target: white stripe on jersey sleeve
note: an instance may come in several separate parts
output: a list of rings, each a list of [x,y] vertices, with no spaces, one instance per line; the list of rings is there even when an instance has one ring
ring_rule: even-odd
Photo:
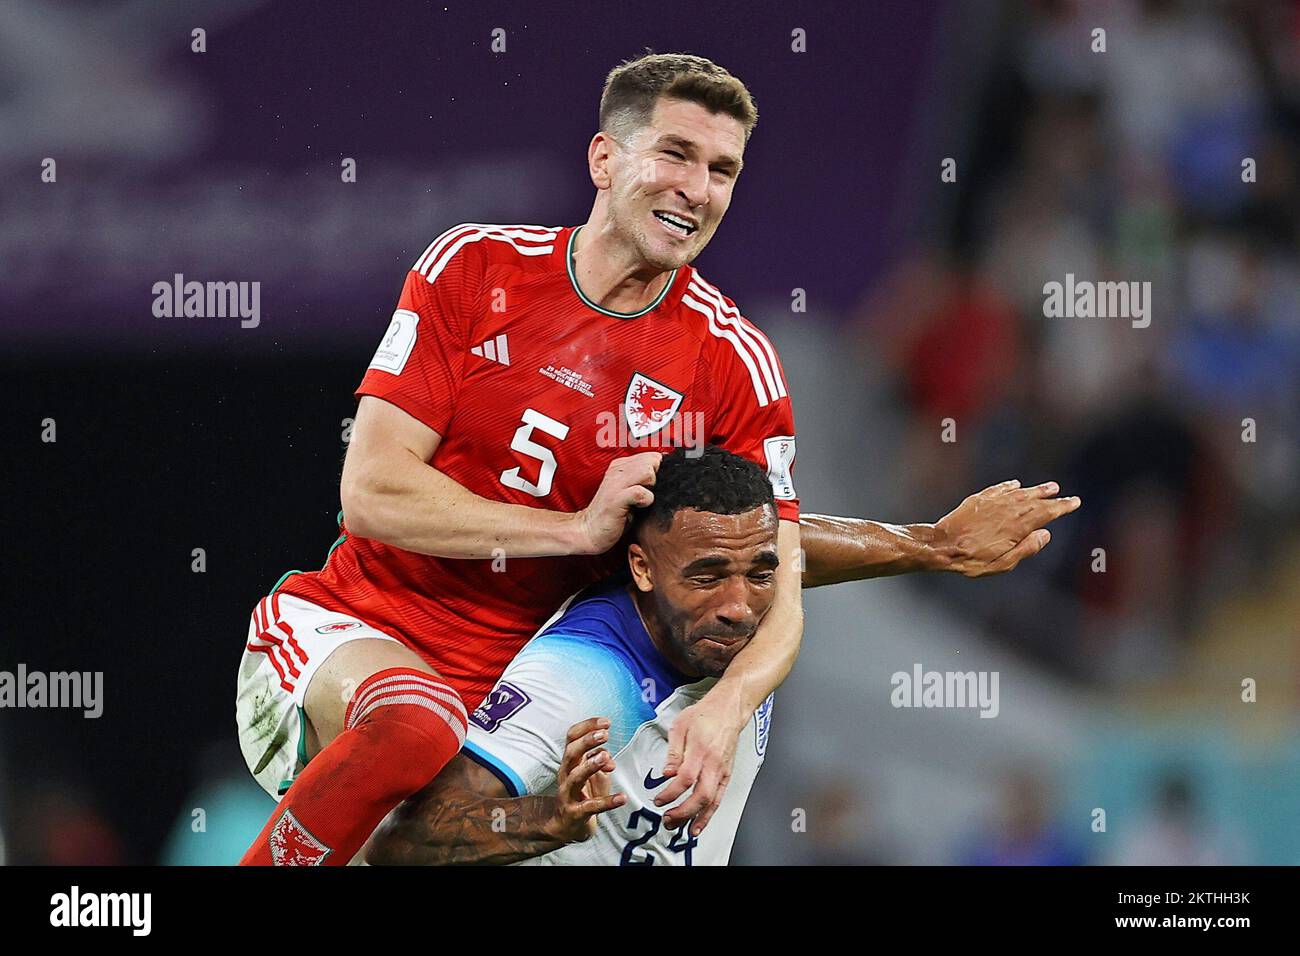
[[[708,320],[709,330],[714,336],[725,339],[731,343],[740,358],[748,369],[760,409],[770,403],[763,384],[762,378],[755,364],[753,356],[730,328],[722,328],[718,323],[718,314],[715,306],[703,304],[688,294],[693,290],[688,290],[682,294],[681,303],[704,315]]]
[[[560,227],[520,226],[510,226],[474,223],[462,223],[443,233],[428,246],[412,268],[425,276],[432,283],[458,249],[468,242],[486,238],[507,242],[523,255],[543,255],[553,251],[553,245],[539,246],[525,246],[511,240],[526,240],[534,242],[551,242],[559,235]]]
[[[766,337],[753,324],[748,322],[734,306],[729,306],[718,289],[701,278],[698,273],[692,273],[691,286],[698,296],[714,304],[719,312],[722,323],[734,327],[756,356],[774,400],[787,395],[775,353]]]
[[[453,237],[462,235],[469,229],[498,231],[516,238],[526,238],[544,241],[554,239],[562,227],[547,227],[524,225],[503,225],[479,223],[460,223],[441,234],[426,248],[412,268],[416,271],[423,272]]]

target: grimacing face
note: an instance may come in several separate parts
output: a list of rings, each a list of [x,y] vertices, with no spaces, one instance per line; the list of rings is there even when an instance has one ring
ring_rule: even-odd
[[[776,594],[777,542],[778,521],[774,507],[763,505],[738,515],[722,515],[690,509],[678,510],[667,532],[648,523],[639,531],[637,543],[629,545],[629,562],[639,602],[656,645],[676,668],[689,676],[718,677],[749,642],[769,609]]]
[[[611,151],[606,168],[609,184],[609,216],[617,231],[633,244],[644,261],[658,271],[670,271],[693,261],[705,248],[726,213],[743,161],[745,138],[743,123],[726,113],[713,113],[698,103],[662,97],[657,102],[650,122],[619,143],[607,134]],[[665,220],[670,216],[685,227]]]

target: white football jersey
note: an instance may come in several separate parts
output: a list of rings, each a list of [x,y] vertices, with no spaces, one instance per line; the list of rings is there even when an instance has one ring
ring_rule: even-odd
[[[580,595],[520,651],[471,718],[464,753],[493,772],[513,796],[556,793],[558,773],[569,727],[590,717],[607,717],[611,723],[608,748],[616,763],[611,789],[628,797],[623,806],[598,816],[598,831],[592,838],[526,861],[518,865],[726,865],[746,800],[764,758],[773,703],[770,696],[747,724],[738,742],[731,780],[719,808],[701,837],[690,838],[687,826],[672,832],[660,824],[667,807],[655,807],[652,797],[668,782],[661,774],[670,725],[680,712],[703,697],[716,679],[697,680],[678,673],[655,648],[642,623],[626,583],[603,586]]]

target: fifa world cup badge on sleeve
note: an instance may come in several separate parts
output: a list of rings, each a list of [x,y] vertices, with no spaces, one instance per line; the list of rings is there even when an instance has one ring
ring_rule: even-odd
[[[416,342],[416,328],[420,318],[416,313],[403,309],[398,309],[393,314],[392,321],[371,361],[369,368],[400,374],[410,356]]]
[[[792,499],[796,496],[791,474],[796,452],[794,436],[774,436],[763,441],[768,470],[768,477],[773,489],[773,494],[776,499]]]
[[[471,719],[487,733],[493,733],[502,723],[515,715],[530,702],[529,696],[507,682],[502,681],[492,690],[473,713]]]

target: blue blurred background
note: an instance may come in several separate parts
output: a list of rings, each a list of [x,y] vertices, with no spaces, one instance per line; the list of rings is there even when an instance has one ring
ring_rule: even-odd
[[[103,670],[105,716],[0,709],[0,851],[9,863],[232,863],[271,811],[241,763],[233,727],[233,680],[249,609],[285,570],[322,558],[333,537],[344,418],[409,264],[435,234],[457,222],[583,222],[593,196],[583,161],[605,72],[647,48],[708,55],[748,83],[761,115],[728,218],[696,265],[775,340],[791,383],[800,438],[796,477],[805,511],[933,521],[978,488],[1008,478],[1057,481],[1085,507],[1056,525],[1049,549],[1008,576],[980,581],[920,575],[808,591],[805,651],[776,702],[772,741],[737,844],[735,863],[1300,863],[1300,851],[1300,199],[1300,4],[1293,2],[662,3],[633,9],[591,3],[11,2],[0,5],[0,333],[11,406],[6,474],[12,530],[0,669]],[[923,668],[999,672],[1000,714],[892,708],[890,674]],[[1152,282],[1152,321],[1043,317],[1043,284],[1066,277]],[[261,320],[155,318],[151,287],[173,277],[262,283]],[[57,420],[58,442],[39,442],[42,419]],[[944,418],[957,421],[957,442],[939,441]],[[194,547],[206,549],[207,572],[191,573]],[[343,158],[356,159],[357,182],[340,180]],[[193,29],[206,30],[206,52],[191,51]],[[941,181],[943,159],[956,159],[956,181]]]

